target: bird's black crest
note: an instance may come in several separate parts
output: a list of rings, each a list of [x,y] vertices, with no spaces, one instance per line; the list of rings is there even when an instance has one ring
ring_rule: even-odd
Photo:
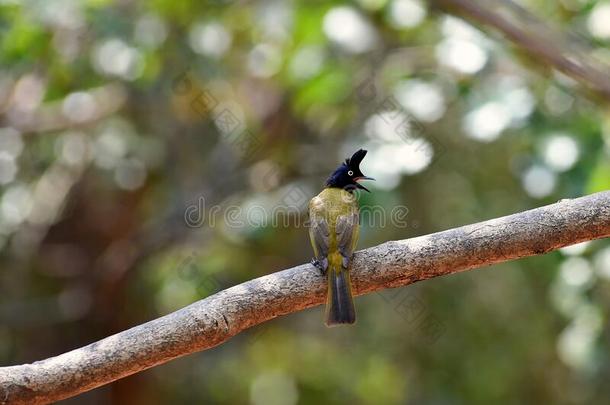
[[[345,164],[350,167],[355,169],[359,169],[359,166],[362,161],[366,155],[367,151],[363,149],[360,149],[354,153],[351,158],[347,158],[345,161]]]

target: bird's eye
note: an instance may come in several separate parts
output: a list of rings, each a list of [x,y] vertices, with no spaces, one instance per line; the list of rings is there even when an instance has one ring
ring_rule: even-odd
[[[348,173],[349,176],[352,176],[354,174],[353,171],[349,170]]]

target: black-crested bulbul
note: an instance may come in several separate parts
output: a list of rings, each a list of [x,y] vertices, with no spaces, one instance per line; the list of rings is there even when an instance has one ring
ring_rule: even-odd
[[[353,324],[355,320],[355,312],[349,272],[350,261],[359,237],[359,206],[353,190],[360,189],[370,192],[367,188],[358,183],[361,180],[375,180],[361,173],[359,166],[366,154],[366,150],[360,149],[337,168],[326,181],[324,190],[310,201],[309,206],[310,225],[309,230],[310,238],[314,253],[313,263],[321,272],[327,276],[328,287],[325,317],[326,326],[332,326],[342,324]]]

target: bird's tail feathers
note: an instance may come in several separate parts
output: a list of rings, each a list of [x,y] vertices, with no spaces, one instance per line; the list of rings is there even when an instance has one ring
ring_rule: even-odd
[[[334,269],[332,265],[327,271],[328,283],[328,288],[326,308],[326,326],[334,326],[344,324],[351,324],[355,323],[355,310],[349,273],[345,268]]]

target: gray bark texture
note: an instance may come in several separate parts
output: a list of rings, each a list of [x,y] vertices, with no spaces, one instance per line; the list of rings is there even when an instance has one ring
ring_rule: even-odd
[[[70,397],[185,355],[217,346],[244,330],[277,317],[322,304],[326,293],[325,279],[312,265],[306,264],[264,276],[229,288],[177,311],[75,350],[38,362],[0,368],[0,404],[43,404]],[[360,295],[383,289],[407,285],[422,280],[528,256],[538,255],[572,244],[610,236],[610,192],[603,192],[580,198],[566,200],[536,209],[428,235],[405,240],[387,242],[355,253],[351,271],[355,294]]]

